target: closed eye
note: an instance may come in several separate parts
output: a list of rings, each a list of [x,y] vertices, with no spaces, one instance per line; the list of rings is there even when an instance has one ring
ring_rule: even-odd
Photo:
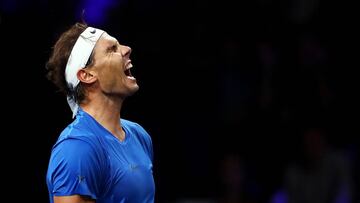
[[[116,44],[112,46],[107,49],[108,52],[116,52],[118,47]]]

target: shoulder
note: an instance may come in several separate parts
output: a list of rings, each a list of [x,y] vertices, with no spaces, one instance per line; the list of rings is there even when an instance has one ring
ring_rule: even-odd
[[[108,163],[106,154],[99,145],[95,145],[92,143],[84,139],[72,138],[68,138],[57,142],[53,147],[51,152],[49,166],[50,171],[57,171],[58,169],[75,172],[84,170],[89,171],[94,169],[99,170],[106,167]],[[96,168],[90,168],[94,166]]]
[[[84,156],[95,160],[102,159],[105,155],[102,149],[101,143],[97,136],[93,133],[85,128],[79,128],[70,125],[62,131],[58,139],[53,146],[52,151],[53,155],[66,157],[70,159],[75,159]]]
[[[77,159],[81,157],[88,157],[96,153],[96,150],[93,145],[86,141],[81,139],[72,138],[68,138],[66,139],[62,139],[57,142],[54,146],[52,150],[52,157],[54,158],[58,157],[62,159],[66,158],[67,159]]]
[[[143,134],[148,135],[148,133],[144,128],[143,126],[136,122],[125,119],[121,119],[121,122],[122,126],[133,132],[137,132]]]
[[[97,137],[89,128],[74,121],[74,122],[70,124],[61,132],[55,145],[56,146],[66,141],[66,143],[77,142],[81,142],[88,145],[94,145],[96,146],[98,142],[98,138]]]
[[[127,129],[130,133],[136,137],[141,141],[145,141],[147,144],[151,144],[151,137],[149,133],[147,131],[143,126],[136,122],[125,119],[121,119],[121,123],[123,127]]]
[[[127,119],[121,118],[121,124],[132,128],[144,128],[138,123]]]

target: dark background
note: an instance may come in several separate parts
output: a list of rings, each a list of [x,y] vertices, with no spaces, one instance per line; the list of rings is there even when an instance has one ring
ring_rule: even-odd
[[[154,173],[157,186],[157,202],[173,202],[183,199],[216,199],[221,189],[221,161],[227,154],[238,154],[247,170],[248,192],[256,202],[268,202],[276,190],[281,187],[284,169],[287,164],[300,154],[300,139],[302,130],[310,126],[320,126],[325,129],[332,147],[346,152],[351,161],[355,183],[354,189],[358,192],[358,145],[357,138],[359,134],[358,93],[358,32],[355,7],[348,2],[298,0],[212,1],[198,0],[188,1],[146,0],[124,1],[95,1],[1,0],[1,54],[3,130],[2,152],[3,184],[6,193],[16,200],[10,202],[48,202],[45,177],[50,150],[59,133],[71,120],[71,113],[65,99],[45,77],[45,64],[54,43],[60,33],[79,20],[82,8],[86,8],[85,17],[89,24],[105,30],[122,44],[129,45],[132,49],[133,72],[141,89],[126,101],[121,116],[137,122],[146,128],[153,138],[155,154]]]

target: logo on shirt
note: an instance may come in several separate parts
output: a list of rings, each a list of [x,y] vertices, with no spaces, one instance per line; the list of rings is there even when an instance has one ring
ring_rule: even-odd
[[[139,166],[134,164],[130,164],[130,169],[132,170],[136,170]]]
[[[78,175],[78,180],[80,184],[85,178],[85,176]]]

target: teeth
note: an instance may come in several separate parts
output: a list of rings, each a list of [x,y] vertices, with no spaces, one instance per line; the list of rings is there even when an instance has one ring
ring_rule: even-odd
[[[131,70],[130,69],[134,66],[130,63],[129,62],[125,68],[125,71],[124,71],[127,76],[128,77],[132,77]]]
[[[130,63],[126,68],[125,70],[127,70],[133,67],[132,63],[131,65]]]

